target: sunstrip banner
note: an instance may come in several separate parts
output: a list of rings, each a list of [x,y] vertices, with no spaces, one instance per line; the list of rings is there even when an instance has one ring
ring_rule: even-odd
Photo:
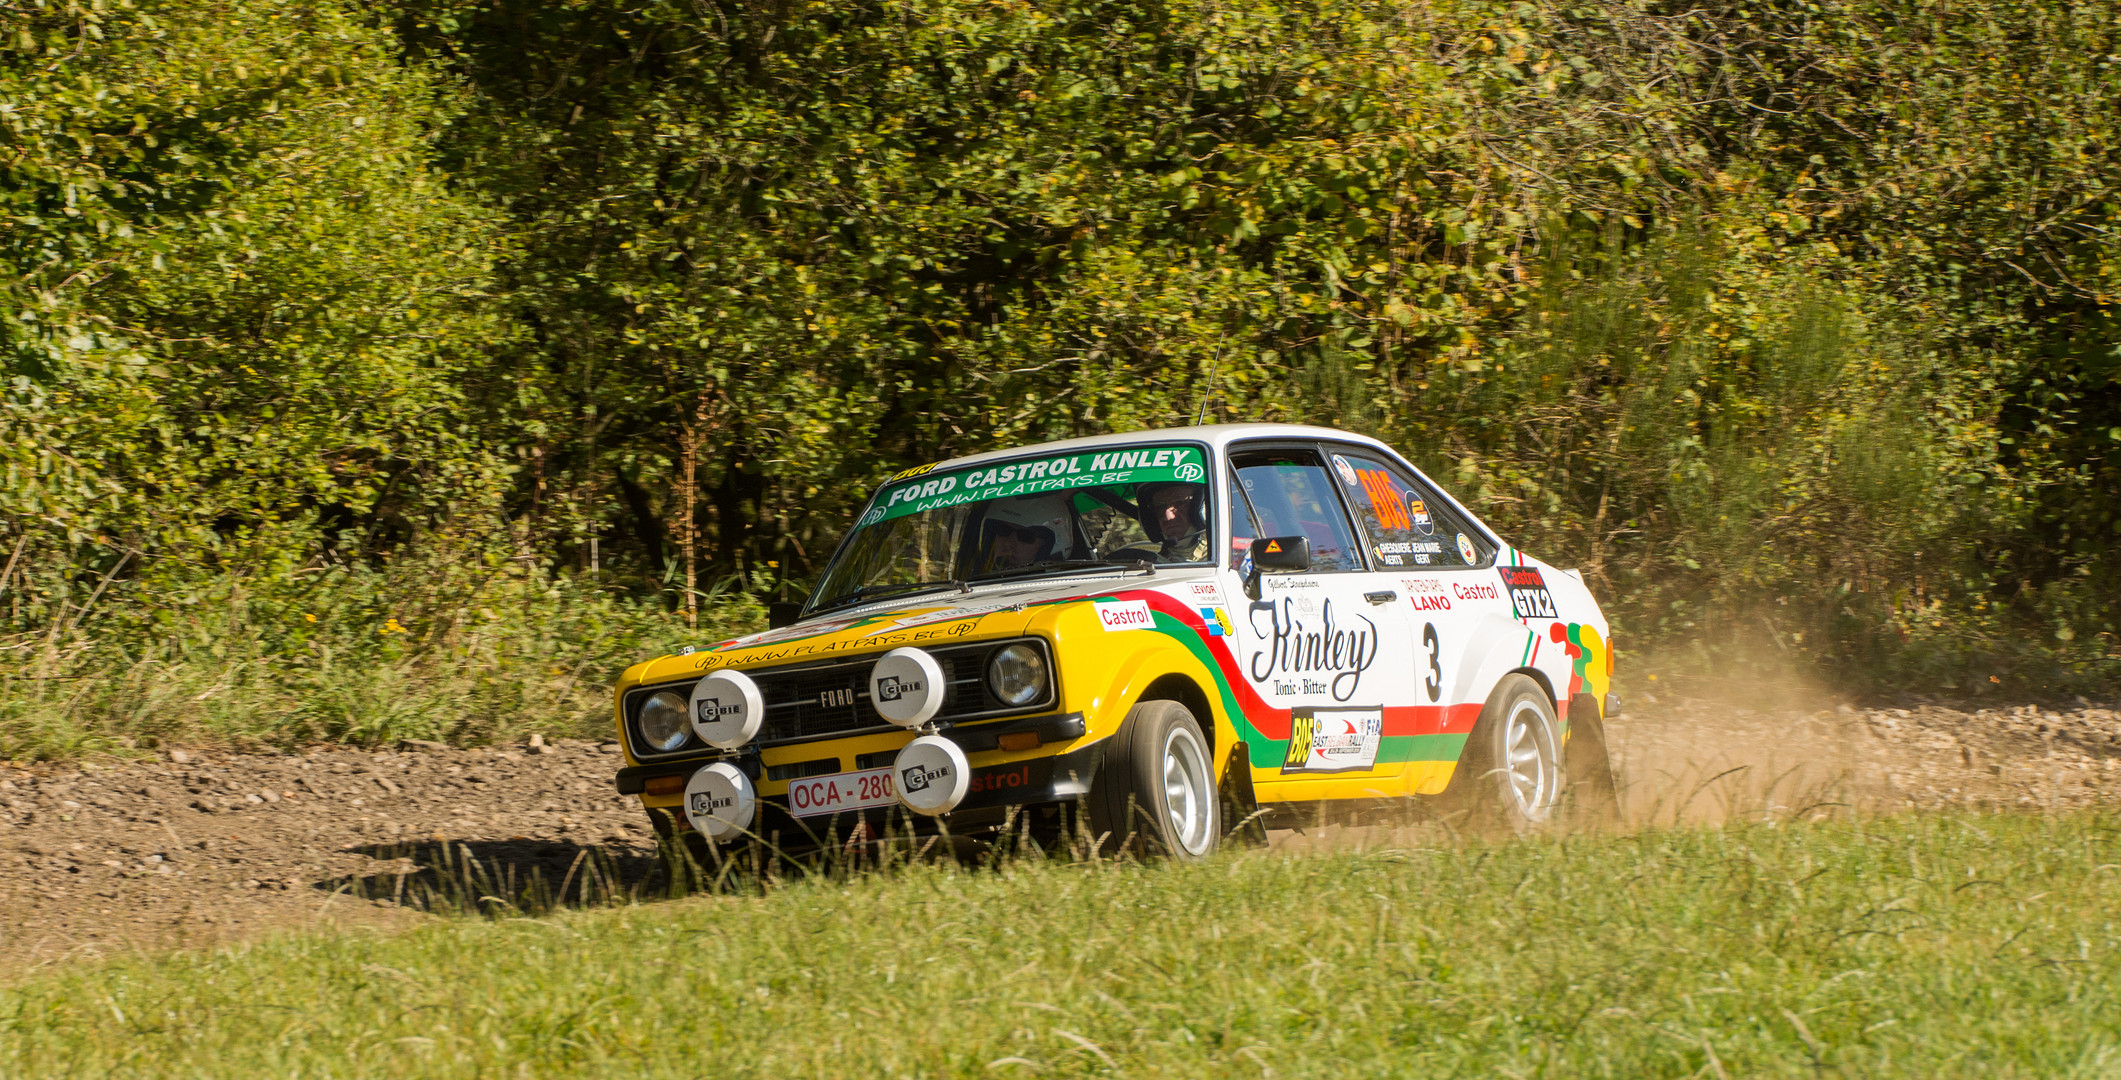
[[[1204,451],[1194,446],[1143,446],[1025,460],[937,475],[922,476],[884,491],[860,523],[864,526],[930,510],[994,499],[1094,486],[1178,481],[1200,483],[1206,478]]]

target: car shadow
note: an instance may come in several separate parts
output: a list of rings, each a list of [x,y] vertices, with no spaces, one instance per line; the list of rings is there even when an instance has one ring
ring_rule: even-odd
[[[516,839],[512,840],[455,840],[355,845],[344,850],[373,859],[378,866],[368,873],[335,876],[314,881],[313,889],[435,914],[540,914],[554,910],[660,898],[671,892],[662,859],[652,850],[638,846]]]

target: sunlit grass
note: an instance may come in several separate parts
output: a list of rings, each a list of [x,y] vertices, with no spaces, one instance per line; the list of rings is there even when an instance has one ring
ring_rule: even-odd
[[[1443,838],[1386,849],[1307,855],[1248,852],[1188,867],[1022,863],[991,871],[925,866],[872,876],[532,918],[451,920],[393,938],[354,935],[283,940],[214,954],[131,960],[46,973],[0,993],[0,1075],[365,1076],[1349,1076],[2113,1076],[2121,1067],[2121,820],[2111,816],[1949,816],[1458,844]]]

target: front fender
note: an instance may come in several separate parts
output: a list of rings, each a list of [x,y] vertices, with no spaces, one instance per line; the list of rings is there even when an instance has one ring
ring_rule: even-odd
[[[1208,715],[1201,718],[1211,730],[1206,732],[1214,748],[1218,777],[1228,764],[1222,749],[1236,745],[1241,738],[1226,705],[1219,678],[1181,635],[1198,637],[1195,630],[1165,612],[1155,612],[1154,627],[1108,632],[1087,602],[1055,614],[1051,630],[1057,656],[1063,657],[1063,694],[1068,708],[1082,711],[1089,729],[1086,741],[1098,741],[1116,733],[1132,709],[1150,694],[1160,681],[1174,676],[1189,681],[1207,706]]]

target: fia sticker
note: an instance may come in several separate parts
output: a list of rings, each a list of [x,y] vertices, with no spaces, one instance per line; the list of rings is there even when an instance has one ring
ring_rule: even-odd
[[[1145,600],[1127,601],[1106,601],[1093,604],[1101,625],[1107,631],[1120,631],[1150,629],[1154,626],[1153,617]]]
[[[1458,550],[1464,563],[1472,566],[1478,562],[1477,553],[1469,537],[1465,534],[1459,532],[1456,536]]]

